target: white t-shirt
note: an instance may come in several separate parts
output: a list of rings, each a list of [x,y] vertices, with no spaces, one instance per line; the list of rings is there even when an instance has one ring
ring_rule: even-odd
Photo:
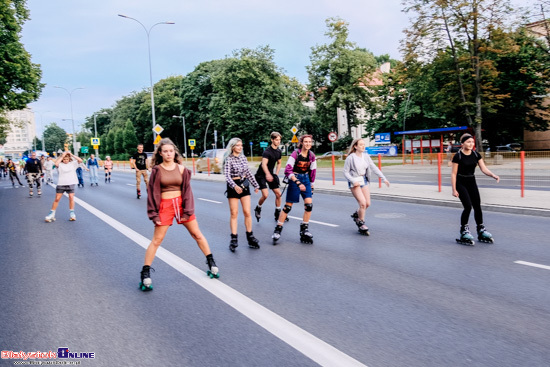
[[[47,170],[52,170],[54,165],[54,162],[51,160],[47,160],[44,164],[44,168]]]
[[[76,172],[77,167],[78,169],[78,163],[76,160],[72,160],[68,163],[61,162],[57,168],[59,176],[58,177],[58,181],[57,185],[65,186],[66,185],[73,185],[78,184],[78,178]]]

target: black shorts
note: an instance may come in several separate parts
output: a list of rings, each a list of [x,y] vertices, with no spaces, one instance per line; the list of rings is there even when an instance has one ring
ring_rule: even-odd
[[[244,190],[239,194],[237,193],[235,189],[231,188],[228,183],[226,193],[227,198],[235,198],[239,199],[246,196],[250,196],[250,188],[249,184],[245,186],[242,186],[242,180],[235,180],[235,183],[240,186]],[[246,180],[247,182],[248,184],[248,180]]]
[[[58,193],[62,194],[66,192],[66,193],[70,194],[75,192],[75,186],[74,184],[72,185],[57,185],[56,188],[56,193]]]
[[[274,181],[270,182],[267,181],[265,176],[261,175],[255,175],[256,181],[258,182],[260,190],[267,189],[268,187],[272,190],[276,189],[280,187],[280,183],[279,178],[277,175],[272,175]]]

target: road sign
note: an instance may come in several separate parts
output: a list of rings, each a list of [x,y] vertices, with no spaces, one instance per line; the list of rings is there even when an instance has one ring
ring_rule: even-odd
[[[293,143],[298,143],[299,141],[297,137],[295,136],[297,135],[293,135],[293,137],[291,141]]]
[[[291,128],[291,131],[293,134],[297,134],[295,133],[299,130],[294,126]]]
[[[87,154],[88,152],[88,147],[86,146],[82,146],[80,150],[81,153]]]
[[[188,139],[188,145],[193,148],[196,146],[196,140],[194,139]]]
[[[159,135],[157,135],[156,139],[155,137],[154,145],[159,144],[160,140],[161,140],[161,136]]]
[[[96,138],[94,137],[90,139],[91,143],[91,145],[100,145],[100,138]]]
[[[268,142],[260,142],[260,147],[263,148],[267,148],[268,146]]]
[[[334,132],[330,132],[328,135],[328,137],[329,141],[334,142],[338,139],[338,137],[336,133]]]
[[[164,129],[158,124],[156,124],[153,128],[152,130],[157,134],[161,134]],[[154,144],[158,144],[156,141]]]
[[[99,145],[94,145],[93,148],[95,150],[97,150],[99,147]]]

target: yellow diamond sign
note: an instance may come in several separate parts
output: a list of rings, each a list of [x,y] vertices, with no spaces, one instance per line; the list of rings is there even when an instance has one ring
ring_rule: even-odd
[[[161,134],[164,129],[158,124],[156,124],[152,130],[158,135],[159,134]]]
[[[291,131],[293,134],[297,134],[295,133],[299,130],[294,126],[291,128]]]

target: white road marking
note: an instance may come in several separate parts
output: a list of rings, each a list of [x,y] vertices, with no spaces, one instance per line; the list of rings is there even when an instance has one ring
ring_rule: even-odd
[[[206,201],[209,202],[218,204],[222,204],[223,203],[218,201],[201,198],[198,198],[198,200]]]
[[[550,270],[550,266],[534,263],[523,261],[515,261],[514,263],[518,264],[523,265],[540,268],[548,270]]]
[[[126,185],[130,186],[134,186],[135,188],[136,184],[131,184],[127,183]]]
[[[160,246],[157,252],[157,257],[194,282],[257,324],[320,365],[327,366],[366,366],[358,361],[304,330],[218,280],[213,280],[206,276],[205,272],[197,268]],[[118,221],[75,196],[75,202],[106,223],[145,249],[149,246],[150,240]]]
[[[314,223],[331,227],[339,227],[339,225],[322,222],[313,220],[311,220],[308,222]],[[302,220],[304,218],[292,216],[288,216],[288,218],[290,218],[298,220]]]

